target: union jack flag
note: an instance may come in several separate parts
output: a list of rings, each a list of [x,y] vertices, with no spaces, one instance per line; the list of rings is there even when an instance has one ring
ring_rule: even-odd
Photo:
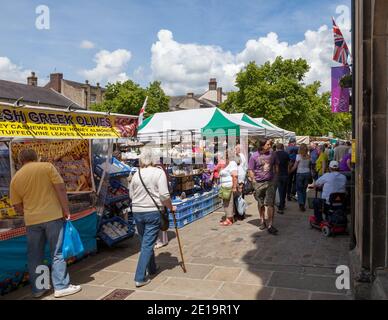
[[[333,24],[334,41],[335,45],[333,57],[333,60],[338,62],[344,65],[347,65],[348,57],[350,54],[349,49],[344,38],[342,33],[340,29],[336,24],[334,18],[332,18]]]

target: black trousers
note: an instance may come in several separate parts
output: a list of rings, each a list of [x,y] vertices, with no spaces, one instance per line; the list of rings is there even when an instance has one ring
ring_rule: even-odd
[[[277,182],[277,187],[279,194],[279,210],[283,210],[285,207],[285,202],[287,193],[288,181],[288,177],[286,176],[279,176]]]
[[[288,178],[287,189],[287,197],[295,196],[296,194],[296,169],[293,173],[289,174]]]

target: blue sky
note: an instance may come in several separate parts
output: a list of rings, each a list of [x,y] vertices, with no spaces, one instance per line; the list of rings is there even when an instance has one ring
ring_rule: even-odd
[[[132,54],[116,69],[128,78],[134,78],[133,73],[141,66],[141,76],[135,76],[136,80],[143,85],[159,76],[163,82],[163,72],[151,68],[152,53],[151,46],[158,41],[158,32],[163,29],[171,31],[174,41],[179,44],[195,44],[199,46],[217,46],[225,53],[229,52],[236,56],[243,51],[248,40],[267,36],[270,31],[277,34],[280,42],[286,40],[290,45],[304,40],[306,30],[316,31],[323,25],[331,26],[330,16],[337,16],[336,9],[340,4],[350,7],[350,0],[288,0],[274,0],[270,1],[256,0],[176,0],[84,1],[0,0],[2,10],[0,12],[0,34],[1,38],[0,57],[6,57],[16,66],[23,76],[26,71],[35,70],[39,77],[41,86],[47,81],[49,74],[55,70],[64,73],[65,78],[84,82],[85,76],[81,70],[91,70],[96,67],[95,56],[101,50],[114,51],[122,48]],[[50,30],[35,29],[36,6],[46,4],[50,10]],[[87,40],[95,44],[93,49],[80,49],[80,42]],[[0,79],[10,77],[5,69],[0,67]],[[203,74],[205,86],[209,74]],[[102,78],[101,82],[106,84],[107,78]],[[185,91],[183,87],[174,91]],[[167,83],[174,79],[165,79]]]

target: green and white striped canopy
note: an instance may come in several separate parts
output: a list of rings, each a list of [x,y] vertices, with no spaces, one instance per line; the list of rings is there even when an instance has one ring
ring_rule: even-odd
[[[141,141],[151,141],[153,137],[157,137],[166,132],[190,132],[204,136],[239,136],[243,134],[261,136],[265,136],[265,130],[261,127],[257,125],[243,121],[217,108],[205,108],[201,109],[193,109],[181,111],[157,113],[151,117],[146,119],[138,129],[138,136]]]

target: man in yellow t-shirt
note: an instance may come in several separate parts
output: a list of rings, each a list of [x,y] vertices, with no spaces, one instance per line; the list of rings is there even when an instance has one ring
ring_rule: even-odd
[[[42,296],[49,290],[37,284],[37,277],[42,274],[37,267],[43,265],[45,242],[48,241],[52,261],[51,276],[55,292],[54,297],[61,297],[76,293],[82,290],[80,286],[71,285],[67,270],[67,266],[62,254],[62,250],[64,218],[69,219],[70,214],[65,184],[62,178],[56,169],[52,164],[44,162],[37,162],[38,158],[36,152],[31,149],[25,149],[20,152],[18,156],[22,167],[13,177],[10,186],[10,194],[11,202],[17,212],[24,216],[26,227],[28,266],[33,295],[36,299]]]

